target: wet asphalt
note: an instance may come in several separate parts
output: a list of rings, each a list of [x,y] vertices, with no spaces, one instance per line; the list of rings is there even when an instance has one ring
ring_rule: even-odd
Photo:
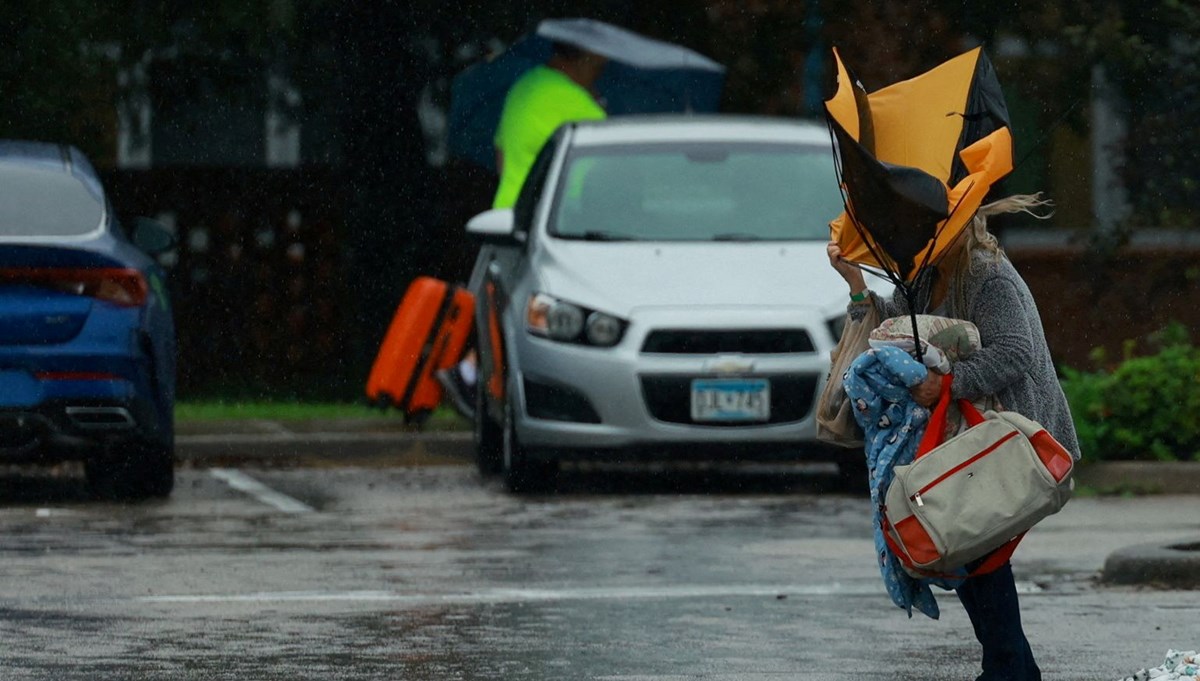
[[[973,679],[978,649],[954,594],[941,595],[942,619],[908,618],[887,600],[873,562],[866,499],[837,489],[828,470],[710,468],[567,472],[558,494],[516,498],[464,465],[401,468],[184,469],[171,499],[128,506],[92,500],[75,471],[11,471],[0,475],[0,679]],[[1080,499],[1032,533],[1015,560],[1027,627],[1046,679],[1110,679],[1159,663],[1167,648],[1196,645],[1198,593],[1102,586],[1095,579],[1107,553],[1125,544],[1200,530],[1200,502],[1194,496],[1135,499]]]

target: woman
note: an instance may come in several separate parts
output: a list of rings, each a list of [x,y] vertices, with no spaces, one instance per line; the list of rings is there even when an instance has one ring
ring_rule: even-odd
[[[927,301],[920,312],[970,321],[979,328],[981,349],[954,364],[951,396],[975,401],[994,394],[1006,410],[1016,411],[1042,424],[1078,460],[1080,453],[1074,426],[1049,353],[1038,311],[1029,289],[987,229],[986,218],[1002,213],[1025,212],[1040,218],[1033,210],[1050,204],[1038,195],[1017,195],[981,207],[974,219],[924,282],[917,297]],[[1020,623],[1018,600],[1010,564],[990,573],[965,580],[957,591],[983,649],[982,674],[977,681],[1010,680],[1040,680],[1041,676]],[[881,319],[909,314],[908,304],[900,294],[887,301],[868,290],[861,270],[841,259],[840,248],[832,241],[826,247],[831,264],[850,286],[850,316],[865,315],[867,304],[876,306]],[[931,371],[927,379],[911,390],[915,401],[929,408],[940,396],[942,376]]]

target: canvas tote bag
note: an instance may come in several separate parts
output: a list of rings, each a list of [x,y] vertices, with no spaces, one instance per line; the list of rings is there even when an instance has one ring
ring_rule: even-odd
[[[1015,412],[988,412],[981,414],[968,400],[957,401],[970,428],[939,445],[949,404],[952,375],[945,376],[941,395],[912,464],[895,467],[895,476],[886,494],[883,516],[885,538],[907,572],[915,577],[941,576],[992,553],[972,574],[983,574],[1004,565],[1025,532],[1046,517],[1059,511],[1072,495],[1073,457],[1041,425]]]
[[[864,446],[863,434],[854,417],[852,405],[843,388],[842,378],[853,361],[869,348],[870,334],[879,323],[879,315],[873,303],[865,306],[866,314],[861,320],[854,320],[848,314],[842,335],[831,354],[831,367],[822,392],[818,399],[816,413],[816,436],[818,440],[846,448],[858,448]]]

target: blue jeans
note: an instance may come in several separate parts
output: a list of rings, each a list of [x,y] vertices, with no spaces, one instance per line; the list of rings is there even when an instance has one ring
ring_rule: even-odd
[[[976,636],[983,648],[982,673],[976,681],[1040,681],[1041,675],[1021,625],[1018,599],[1011,565],[1006,563],[1003,567],[991,573],[967,579],[956,591],[972,623]]]

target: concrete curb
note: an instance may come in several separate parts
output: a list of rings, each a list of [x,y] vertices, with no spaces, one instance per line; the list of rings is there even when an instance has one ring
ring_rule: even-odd
[[[1076,487],[1088,487],[1102,494],[1123,493],[1186,494],[1200,494],[1200,462],[1107,462],[1080,465],[1075,474]]]
[[[465,432],[426,433],[348,432],[287,432],[261,433],[179,435],[176,439],[176,458],[179,463],[198,467],[247,465],[267,467],[356,465],[367,466],[466,465],[474,460],[473,434]]]
[[[1166,545],[1156,544],[1145,544],[1132,546],[1113,552],[1106,560],[1102,575],[1103,581],[1110,584],[1129,585],[1145,585],[1176,589],[1200,589],[1200,536],[1189,540],[1183,540]]]
[[[204,466],[254,465],[275,467],[305,465],[371,465],[394,466],[417,465],[462,465],[472,463],[474,456],[472,434],[465,430],[418,432],[405,427],[398,419],[352,419],[345,420],[297,422],[256,421],[196,422],[180,424],[176,441],[177,459],[185,465]],[[1200,494],[1200,462],[1112,462],[1080,465],[1075,472],[1076,485],[1101,493]]]

